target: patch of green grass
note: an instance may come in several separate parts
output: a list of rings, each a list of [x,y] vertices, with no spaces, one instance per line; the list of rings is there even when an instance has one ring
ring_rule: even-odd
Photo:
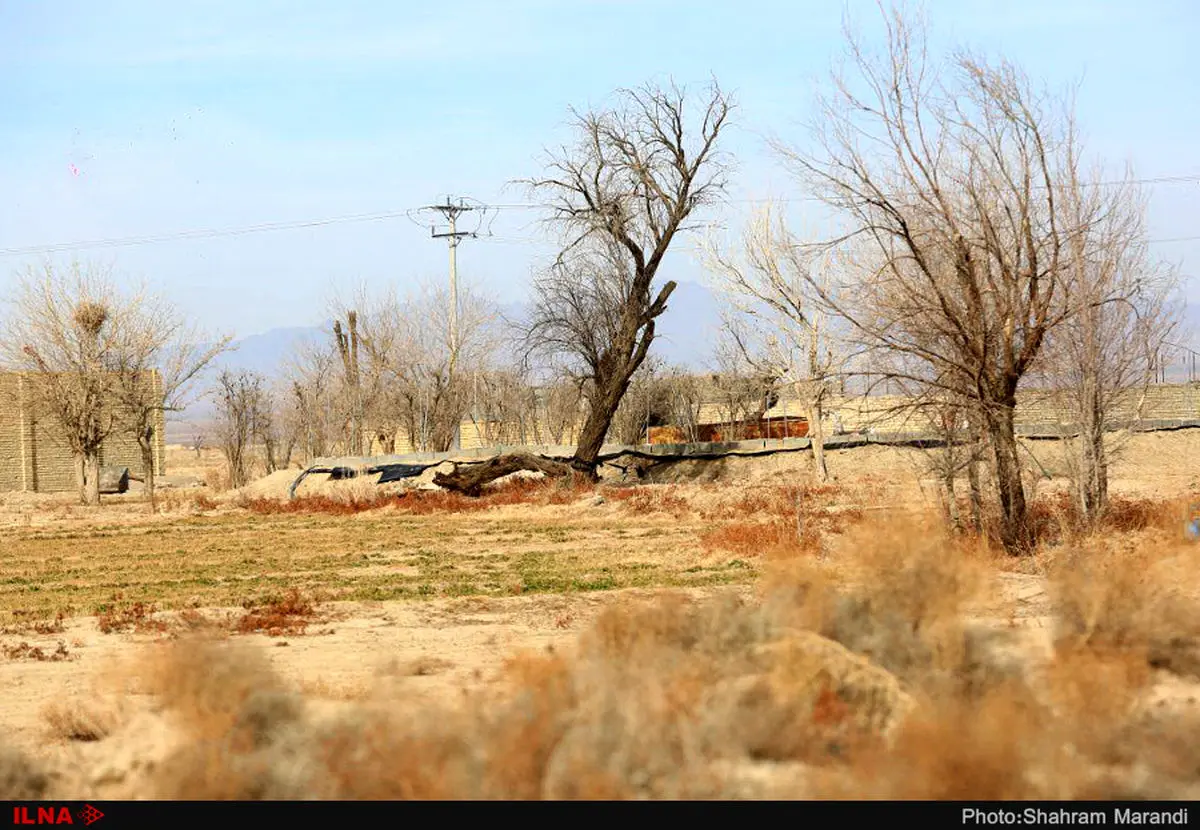
[[[368,520],[354,517],[221,513],[105,527],[102,534],[75,527],[8,528],[0,531],[0,620],[15,610],[33,617],[51,616],[68,608],[97,609],[119,590],[131,601],[144,601],[164,610],[190,606],[235,606],[259,592],[302,587],[347,599],[376,601],[471,595],[508,595],[515,591],[560,592],[749,581],[755,570],[745,563],[723,565],[719,577],[712,569],[697,568],[699,525],[627,517],[619,528],[602,522],[529,523],[519,517],[487,518],[478,515],[382,516]]]

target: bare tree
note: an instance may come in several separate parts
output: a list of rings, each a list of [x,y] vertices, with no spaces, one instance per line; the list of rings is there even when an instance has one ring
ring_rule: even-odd
[[[286,417],[284,408],[281,404],[284,397],[283,391],[265,384],[261,386],[251,414],[251,436],[262,448],[265,473],[270,474],[279,470],[288,468],[298,440],[298,435],[293,421]]]
[[[102,448],[110,434],[132,431],[140,447],[147,490],[154,496],[154,444],[161,414],[181,408],[199,371],[228,343],[228,337],[207,346],[167,302],[143,292],[124,293],[116,288],[110,270],[77,263],[63,269],[48,263],[39,268],[25,271],[16,291],[4,341],[10,367],[28,372],[36,407],[53,421],[56,434],[73,452],[81,503],[99,503],[99,473]]]
[[[613,417],[610,432],[619,444],[632,445],[649,442],[649,432],[652,427],[659,427],[669,422],[671,414],[668,387],[662,376],[660,363],[651,356],[638,370],[631,379],[628,389]]]
[[[749,350],[733,334],[734,326],[727,325],[722,328],[720,337],[714,347],[713,361],[717,370],[710,377],[710,385],[714,392],[725,426],[722,432],[723,440],[741,440],[746,438],[746,424],[761,422],[768,410],[778,402],[778,377],[748,359]]]
[[[1166,349],[1180,321],[1177,273],[1149,255],[1145,225],[1146,200],[1129,175],[1119,185],[1099,188],[1082,183],[1072,170],[1064,188],[1063,209],[1084,230],[1070,239],[1069,276],[1074,307],[1071,315],[1049,335],[1041,373],[1079,432],[1069,464],[1075,478],[1079,507],[1086,520],[1095,521],[1107,508],[1109,451],[1105,435],[1115,429],[1118,416],[1136,419],[1155,372],[1158,355]],[[1092,178],[1105,179],[1102,170]]]
[[[822,271],[829,265],[805,259],[802,247],[787,228],[776,207],[768,203],[757,211],[744,232],[737,253],[725,251],[712,239],[705,249],[707,264],[729,305],[724,327],[745,362],[756,368],[758,375],[776,377],[796,390],[806,412],[816,474],[821,481],[829,479],[824,452],[824,408],[840,365],[834,359],[833,342],[819,294],[827,290],[828,282]]]
[[[538,443],[536,394],[523,370],[518,366],[481,371],[470,371],[471,395],[470,417],[482,442],[489,445]]]
[[[656,287],[657,274],[672,243],[696,210],[715,201],[725,186],[726,165],[717,145],[732,109],[728,98],[713,82],[694,117],[688,94],[677,86],[621,90],[613,109],[575,114],[576,144],[549,156],[547,175],[526,182],[537,197],[547,200],[563,246],[555,263],[535,279],[533,307],[524,338],[531,352],[569,360],[587,398],[587,413],[568,469],[539,464],[563,474],[573,471],[595,481],[597,460],[613,418],[633,376],[645,359],[655,336],[656,320],[665,310],[676,283],[668,281]],[[434,482],[449,489],[473,492],[512,466],[504,457],[449,474],[436,474]]]
[[[496,310],[490,299],[463,285],[458,286],[457,343],[452,343],[448,334],[449,297],[446,288],[425,282],[400,305],[397,317],[403,325],[390,362],[391,378],[399,398],[406,431],[414,445],[422,451],[445,452],[452,446],[471,403],[471,370],[488,370],[495,343]]]
[[[581,383],[564,372],[557,372],[552,375],[555,379],[539,388],[535,392],[539,435],[545,435],[539,439],[551,444],[562,444],[573,440],[579,427],[584,400]]]
[[[364,419],[364,403],[360,375],[358,315],[356,310],[351,309],[346,312],[346,325],[344,329],[340,319],[335,319],[333,325],[334,338],[343,369],[342,383],[347,395],[347,408],[349,412],[348,441],[347,452],[353,455],[363,455]]]
[[[684,442],[693,443],[700,440],[700,424],[704,399],[704,385],[701,379],[694,374],[680,367],[672,367],[666,371],[663,380],[669,413],[669,421],[679,432],[680,436]]]
[[[24,273],[15,295],[6,343],[10,365],[33,373],[32,391],[38,410],[49,415],[59,436],[72,451],[80,500],[85,505],[99,504],[100,451],[104,441],[117,425],[112,408],[115,378],[111,371],[119,344],[114,313],[120,305],[106,271],[73,263],[66,272],[46,263],[39,273],[31,268]]]
[[[823,244],[823,250],[840,255],[839,280],[818,293],[851,328],[857,341],[887,363],[889,376],[923,392],[967,393],[975,400],[993,452],[1002,544],[1012,553],[1027,550],[1031,542],[1014,423],[1016,391],[1039,356],[1048,333],[1069,314],[1067,270],[1070,240],[1081,231],[1060,208],[1063,184],[1079,156],[1070,103],[1036,91],[1017,67],[958,52],[945,68],[927,60],[924,32],[897,13],[885,14],[886,50],[880,57],[870,55],[851,32],[849,53],[858,78],[836,77],[836,94],[825,101],[815,131],[819,149],[811,154],[780,148],[816,194],[846,222],[846,232]]]
[[[345,401],[340,395],[337,381],[336,358],[332,350],[323,345],[303,344],[292,357],[286,375],[290,385],[286,411],[306,462],[328,454],[332,449],[345,423],[344,413],[339,407]]]
[[[123,343],[114,356],[117,382],[114,390],[123,422],[122,427],[136,438],[142,461],[144,487],[152,510],[156,504],[155,451],[160,426],[165,429],[166,414],[182,411],[198,395],[197,383],[202,373],[218,355],[228,349],[232,337],[227,335],[212,339],[206,338],[170,303],[158,296],[140,295],[135,309],[129,309],[121,334]]]
[[[730,101],[714,82],[702,103],[698,119],[692,120],[689,98],[683,89],[650,86],[620,92],[616,108],[576,115],[577,144],[551,157],[548,176],[531,181],[534,191],[548,198],[555,214],[552,220],[563,234],[564,250],[556,264],[536,281],[530,341],[543,350],[572,357],[580,374],[588,379],[588,411],[572,463],[578,471],[594,477],[596,459],[629,381],[645,359],[655,336],[656,319],[664,312],[676,283],[669,281],[654,291],[656,275],[672,242],[696,209],[712,203],[724,188],[726,168],[717,145],[730,113]]]
[[[252,447],[257,429],[263,420],[265,378],[255,372],[223,370],[218,377],[212,394],[218,408],[214,428],[214,434],[226,460],[229,485],[234,489],[244,486],[248,482],[252,467]]]

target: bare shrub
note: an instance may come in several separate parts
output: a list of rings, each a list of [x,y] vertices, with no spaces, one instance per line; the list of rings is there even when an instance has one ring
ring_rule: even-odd
[[[89,742],[102,740],[113,732],[123,723],[124,713],[121,707],[109,700],[76,698],[66,701],[54,701],[42,709],[41,717],[52,736],[73,741]]]
[[[1095,537],[1066,551],[1058,560],[1051,576],[1060,648],[1126,652],[1138,655],[1151,665],[1181,674],[1200,677],[1200,604],[1190,562],[1180,556],[1181,550],[1161,538],[1141,536],[1114,539]]]
[[[639,486],[624,488],[611,488],[606,491],[606,496],[609,500],[622,504],[625,509],[632,513],[639,514],[666,513],[680,518],[692,512],[689,503],[671,487]]]
[[[812,529],[798,531],[793,523],[776,520],[768,522],[733,522],[722,525],[704,533],[699,539],[705,548],[725,551],[741,557],[754,557],[761,556],[767,559],[783,559],[801,556],[816,556],[820,551],[820,535]]]
[[[272,636],[280,636],[284,634],[301,634],[316,617],[316,607],[314,601],[295,587],[285,592],[282,596],[270,597],[260,602],[249,601],[245,603],[246,613],[236,624],[235,630],[241,633],[251,633],[262,632]]]
[[[55,650],[47,651],[41,647],[32,645],[27,642],[21,642],[17,644],[0,646],[0,650],[10,660],[28,660],[40,662],[59,662],[73,659],[64,642],[59,641]]]
[[[97,615],[97,624],[100,631],[106,634],[132,631],[138,633],[157,633],[166,631],[168,627],[165,621],[155,617],[157,609],[153,604],[139,601],[127,605],[122,604],[119,595],[113,598],[112,605],[104,606]]]
[[[49,786],[49,777],[41,765],[28,758],[25,754],[9,746],[0,745],[0,799],[9,800],[38,800],[44,798]]]

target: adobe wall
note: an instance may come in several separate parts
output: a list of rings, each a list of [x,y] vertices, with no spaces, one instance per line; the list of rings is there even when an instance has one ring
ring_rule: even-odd
[[[24,491],[31,492],[61,492],[73,490],[77,487],[72,452],[56,429],[50,415],[37,412],[25,376],[15,373],[0,374],[0,492]],[[103,444],[101,450],[101,464],[128,467],[132,476],[142,478],[143,472],[140,449],[133,436],[115,431]],[[165,418],[160,411],[156,416],[155,473],[165,475]]]

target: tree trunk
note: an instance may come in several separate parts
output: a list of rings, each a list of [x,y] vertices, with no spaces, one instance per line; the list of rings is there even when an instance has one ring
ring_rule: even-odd
[[[620,384],[613,378],[604,383],[596,383],[596,391],[588,416],[581,431],[575,454],[570,463],[575,470],[595,480],[596,476],[596,462],[602,448],[614,416],[628,385],[628,374]]]
[[[826,463],[824,443],[823,410],[820,398],[816,398],[810,403],[807,412],[809,422],[808,427],[808,433],[813,453],[813,458],[816,475],[821,482],[828,481],[829,475]]]
[[[138,442],[142,461],[143,483],[144,490],[148,498],[150,510],[154,512],[156,505],[156,483],[153,444],[153,430],[145,430],[138,434]]]
[[[961,522],[958,508],[956,486],[956,476],[953,469],[952,460],[948,458],[947,463],[943,471],[943,477],[942,486],[944,498],[944,508],[945,518],[949,527],[956,531],[961,530]]]
[[[576,473],[572,465],[523,453],[517,453],[496,457],[477,464],[459,467],[449,474],[435,473],[433,483],[443,488],[469,496],[476,497],[480,495],[484,486],[497,479],[519,471],[541,472],[550,477],[572,476]]]
[[[81,499],[82,504],[90,506],[96,506],[100,504],[99,480],[100,476],[100,461],[98,452],[94,450],[82,454],[77,460],[77,469],[80,473]]]
[[[79,502],[83,505],[87,505],[87,488],[86,467],[83,454],[77,451],[73,457],[73,464],[77,485]]]
[[[1086,386],[1080,429],[1080,439],[1079,487],[1084,518],[1090,524],[1094,524],[1103,513],[1107,505],[1107,460],[1104,442],[1103,415],[1099,392],[1094,382]]]
[[[988,407],[985,416],[995,462],[995,474],[1000,510],[1000,528],[1001,542],[1005,550],[1012,555],[1021,555],[1030,552],[1032,542],[1027,521],[1027,508],[1021,475],[1021,468],[1014,425],[1015,400],[1010,396],[1009,400]]]
[[[969,487],[971,520],[973,529],[977,533],[983,530],[983,495],[979,471],[979,457],[980,449],[977,442],[971,446],[971,456],[967,464],[968,483]]]

